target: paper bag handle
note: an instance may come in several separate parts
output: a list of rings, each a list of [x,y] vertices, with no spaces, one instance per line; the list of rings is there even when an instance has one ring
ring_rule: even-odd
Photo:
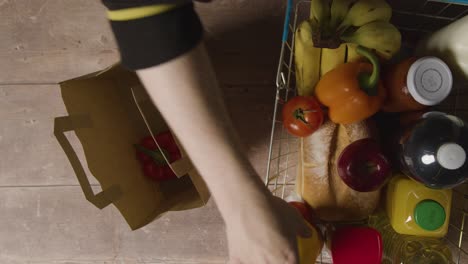
[[[107,189],[95,194],[92,189],[89,180],[77,155],[64,133],[68,131],[72,131],[79,128],[88,128],[93,126],[90,118],[87,114],[82,116],[68,116],[58,117],[54,119],[54,134],[69,160],[87,200],[96,206],[97,208],[102,209],[118,199],[122,196],[122,192],[119,186],[113,185]]]

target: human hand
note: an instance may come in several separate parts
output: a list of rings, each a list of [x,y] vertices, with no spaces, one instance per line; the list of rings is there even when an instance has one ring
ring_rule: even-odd
[[[298,211],[280,198],[269,195],[264,200],[248,201],[249,205],[240,206],[226,221],[227,234],[231,264],[294,264],[298,263],[299,259],[297,251],[297,235],[305,237],[310,237],[311,231]]]

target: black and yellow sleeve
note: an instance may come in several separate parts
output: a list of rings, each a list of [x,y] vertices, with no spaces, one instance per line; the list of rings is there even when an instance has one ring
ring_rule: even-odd
[[[202,25],[195,11],[191,1],[174,0],[102,0],[108,9],[108,16],[120,50],[122,64],[126,67],[132,70],[142,69],[157,65],[168,61],[187,52],[196,46],[201,40],[203,33]]]

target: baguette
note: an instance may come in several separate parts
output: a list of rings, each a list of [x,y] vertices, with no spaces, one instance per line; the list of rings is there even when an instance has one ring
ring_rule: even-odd
[[[320,219],[327,221],[352,221],[361,220],[365,218],[374,211],[377,206],[380,195],[380,190],[372,192],[357,192],[347,186],[339,176],[336,165],[339,157],[344,148],[353,142],[360,139],[371,137],[371,132],[369,126],[364,122],[347,125],[339,125],[327,120],[315,133],[310,136],[301,139],[300,144],[298,173],[296,183],[297,191],[309,205],[313,208]]]

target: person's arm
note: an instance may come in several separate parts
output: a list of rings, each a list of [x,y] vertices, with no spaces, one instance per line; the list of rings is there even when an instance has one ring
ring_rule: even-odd
[[[248,160],[229,117],[203,44],[199,44],[195,49],[175,59],[160,65],[137,71],[150,96],[182,144],[211,191],[227,227],[231,257],[242,263],[296,263],[295,239],[297,231],[307,232],[307,228],[295,210],[284,202],[273,198]]]
[[[213,71],[204,48],[201,42],[195,49],[175,59],[163,64],[137,71],[150,96],[188,153],[196,167],[200,171],[219,206],[222,214],[226,216],[231,214],[230,208],[236,208],[238,204],[243,202],[243,197],[252,198],[259,200],[265,199],[269,192],[248,161],[228,114]]]
[[[210,189],[226,224],[231,261],[242,263],[294,263],[297,257],[296,242],[296,234],[298,230],[304,233],[308,231],[300,215],[283,201],[272,196],[259,178],[246,156],[228,114],[212,68],[201,39],[202,26],[190,3],[186,4],[164,6],[167,10],[162,13],[147,15],[162,9],[157,6],[152,8],[132,9],[147,14],[142,18],[136,20],[134,12],[121,11],[120,6],[110,6],[114,3],[130,3],[127,1],[106,0],[108,7],[117,9],[111,12],[110,18],[119,19],[111,22],[122,56],[122,63],[130,69],[136,70],[151,98],[185,149]],[[125,17],[133,16],[132,20],[121,20]],[[144,2],[158,2],[149,0],[140,0]]]

